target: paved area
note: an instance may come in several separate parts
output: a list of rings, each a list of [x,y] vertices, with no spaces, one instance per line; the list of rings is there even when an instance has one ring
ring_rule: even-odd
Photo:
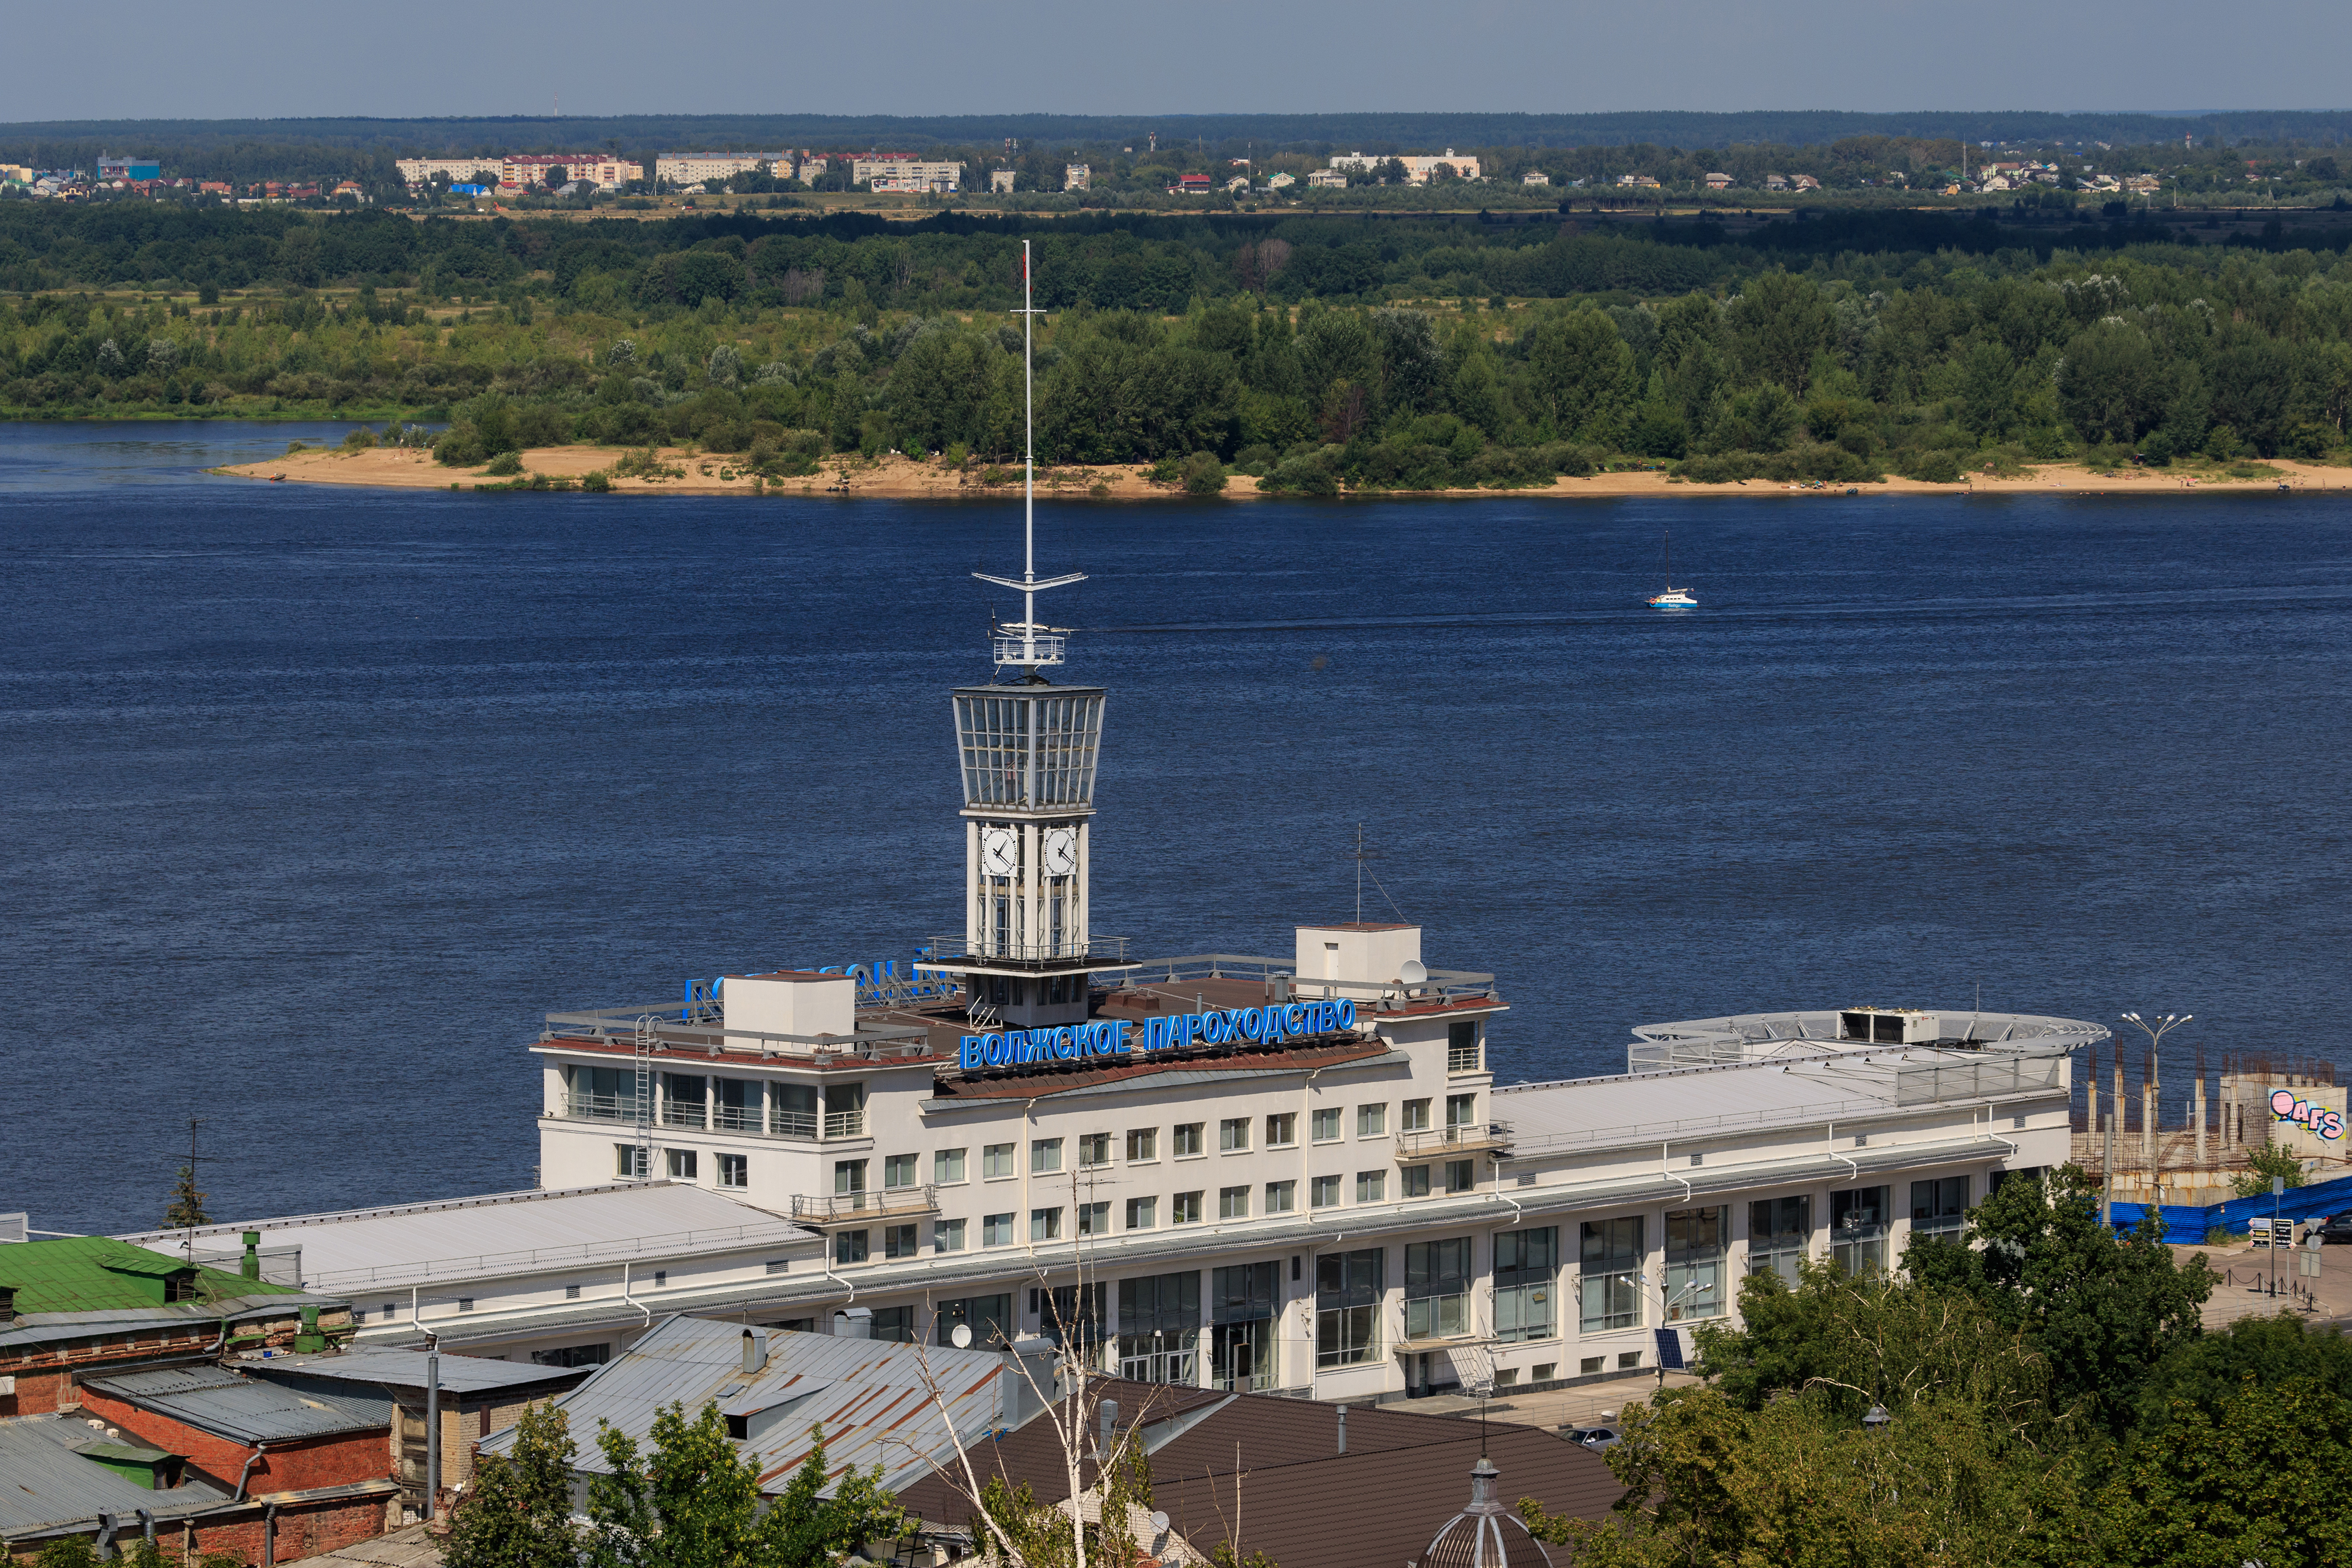
[[[2304,1278],[2297,1269],[2297,1252],[2282,1248],[2273,1263],[2270,1250],[2245,1246],[2230,1248],[2175,1247],[2173,1252],[2182,1262],[2200,1251],[2222,1279],[2205,1304],[2201,1315],[2206,1328],[2217,1328],[2242,1318],[2287,1310],[2306,1321],[2336,1321],[2352,1317],[2352,1247],[2339,1245],[2320,1248],[2321,1275],[2316,1280]]]

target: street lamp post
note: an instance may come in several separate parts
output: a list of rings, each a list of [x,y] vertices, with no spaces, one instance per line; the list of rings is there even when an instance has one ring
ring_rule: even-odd
[[[2155,1181],[2159,1155],[2155,1125],[2157,1111],[2156,1086],[2160,1077],[2160,1045],[2165,1034],[2193,1020],[2193,1015],[2164,1015],[2150,1021],[2136,1012],[2125,1012],[2120,1016],[2141,1029],[2150,1039],[2150,1070],[2147,1082],[2143,1085],[2143,1140],[2147,1157],[2151,1182]],[[2107,1157],[2109,1184],[2112,1187],[2112,1154]],[[2118,1077],[2122,1066],[2118,1053]]]

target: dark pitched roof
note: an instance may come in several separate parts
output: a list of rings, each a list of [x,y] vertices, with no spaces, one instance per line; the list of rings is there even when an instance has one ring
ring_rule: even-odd
[[[1261,1550],[1282,1568],[1354,1568],[1414,1560],[1471,1499],[1471,1470],[1483,1450],[1479,1423],[1370,1405],[1349,1406],[1347,1454],[1338,1453],[1339,1414],[1331,1404],[1252,1394],[1231,1395],[1113,1382],[1095,1385],[1089,1397],[1118,1399],[1122,1425],[1142,1415],[1151,1453],[1155,1506],[1170,1514],[1172,1528],[1202,1552],[1238,1531],[1240,1554]],[[1623,1491],[1600,1457],[1543,1428],[1489,1423],[1484,1434],[1484,1448],[1501,1473],[1497,1495],[1508,1502],[1532,1496],[1552,1513],[1601,1519]],[[1001,1439],[971,1450],[983,1482],[992,1469],[1050,1503],[1066,1494],[1061,1454],[1050,1423],[1035,1419]],[[961,1526],[971,1508],[945,1479],[933,1476],[900,1490],[901,1502],[932,1524]]]

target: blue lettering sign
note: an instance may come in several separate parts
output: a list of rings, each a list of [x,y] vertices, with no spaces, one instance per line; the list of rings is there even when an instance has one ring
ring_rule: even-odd
[[[958,1064],[965,1070],[1045,1061],[1158,1054],[1182,1049],[1196,1041],[1220,1045],[1244,1039],[1272,1046],[1290,1037],[1303,1037],[1353,1030],[1356,1020],[1355,1002],[1324,1000],[1257,1008],[1216,1010],[1187,1015],[1157,1016],[1137,1021],[1100,1018],[1078,1025],[961,1037]]]

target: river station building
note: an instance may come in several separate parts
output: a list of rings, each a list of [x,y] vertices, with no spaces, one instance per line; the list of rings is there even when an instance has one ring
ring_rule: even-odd
[[[1954,1233],[1994,1183],[2067,1158],[2071,1052],[2107,1034],[2093,1023],[2011,1014],[1862,1007],[1752,1015],[1637,1028],[1625,1075],[1567,1082],[1497,1084],[1488,1041],[1508,1007],[1493,974],[1430,966],[1419,927],[1360,921],[1299,924],[1289,953],[1143,956],[1093,931],[1089,842],[1106,691],[1047,680],[1064,648],[1030,612],[994,637],[995,679],[951,693],[964,804],[963,929],[923,942],[912,961],[693,981],[672,1001],[550,1016],[542,1037],[541,1184],[692,1184],[793,1220],[810,1241],[740,1283],[745,1321],[908,1342],[992,1346],[1042,1333],[1128,1379],[1362,1402],[1459,1387],[1525,1388],[1624,1374],[1680,1355],[1688,1325],[1735,1312],[1739,1277],[1829,1256],[1853,1268],[1891,1266],[1912,1233]]]

